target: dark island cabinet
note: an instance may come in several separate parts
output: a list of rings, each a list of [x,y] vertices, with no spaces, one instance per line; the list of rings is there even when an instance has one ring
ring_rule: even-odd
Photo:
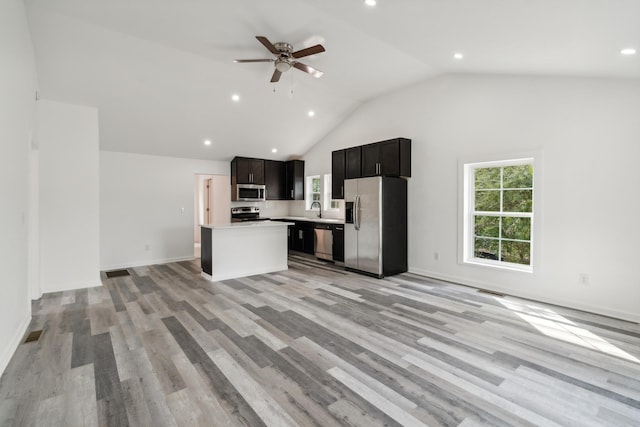
[[[346,150],[338,150],[332,152],[332,180],[331,199],[344,199],[344,181],[345,177],[346,155]]]
[[[235,157],[231,163],[231,185],[242,184],[248,184],[265,185],[265,167],[264,160],[260,159],[240,157]]]
[[[382,176],[411,177],[411,153],[410,140],[403,138],[395,138],[397,139],[388,140],[362,146],[361,167],[362,177]]]
[[[265,196],[267,200],[287,200],[286,183],[286,166],[284,161],[264,160],[265,170],[265,178],[266,194]]]

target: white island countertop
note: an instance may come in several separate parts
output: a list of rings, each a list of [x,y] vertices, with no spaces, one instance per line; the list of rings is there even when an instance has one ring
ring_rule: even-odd
[[[216,230],[221,229],[245,228],[249,227],[253,228],[276,227],[294,225],[294,222],[271,221],[267,220],[265,221],[250,221],[230,223],[217,224],[213,225],[209,224],[204,224],[200,227]]]
[[[346,220],[342,219],[330,218],[306,217],[289,216],[277,217],[271,219],[280,220],[295,221],[304,221],[317,223],[340,224],[344,224]]]

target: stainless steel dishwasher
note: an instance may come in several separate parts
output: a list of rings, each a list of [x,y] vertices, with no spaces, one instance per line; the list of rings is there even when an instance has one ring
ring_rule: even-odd
[[[316,223],[315,228],[315,247],[314,245],[315,256],[320,259],[323,259],[331,261],[333,260],[333,227],[329,224]]]

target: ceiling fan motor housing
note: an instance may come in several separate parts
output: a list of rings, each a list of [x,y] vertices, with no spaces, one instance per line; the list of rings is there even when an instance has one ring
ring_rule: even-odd
[[[273,44],[273,45],[281,54],[286,54],[287,58],[290,55],[293,50],[293,46],[291,44],[283,42],[278,42]]]

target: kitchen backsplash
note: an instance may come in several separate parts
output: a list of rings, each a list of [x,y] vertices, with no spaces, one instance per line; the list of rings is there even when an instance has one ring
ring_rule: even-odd
[[[231,207],[252,206],[256,206],[260,208],[260,216],[272,218],[289,216],[298,217],[302,217],[317,218],[317,211],[305,211],[305,201],[272,201],[258,202],[231,202]],[[335,211],[323,211],[322,216],[324,218],[329,218],[344,219],[344,205],[343,201],[340,201],[340,209]]]

